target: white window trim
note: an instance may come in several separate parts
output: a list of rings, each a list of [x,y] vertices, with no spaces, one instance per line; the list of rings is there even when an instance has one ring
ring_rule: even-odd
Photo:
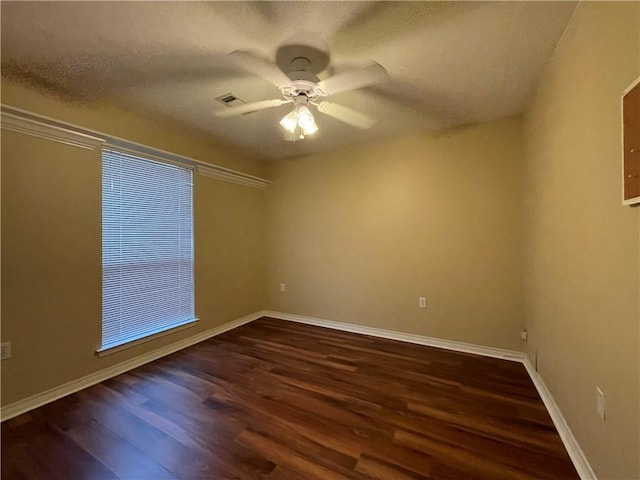
[[[199,321],[198,316],[192,320],[186,321],[164,330],[162,330],[156,333],[146,335],[135,339],[129,340],[123,343],[117,345],[113,345],[105,348],[99,348],[95,351],[98,357],[103,357],[125,350],[150,341],[196,326]]]

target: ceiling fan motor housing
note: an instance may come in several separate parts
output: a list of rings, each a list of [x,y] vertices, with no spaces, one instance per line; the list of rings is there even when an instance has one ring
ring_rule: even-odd
[[[308,72],[291,72],[289,75],[292,81],[289,85],[281,86],[280,89],[284,97],[287,98],[295,99],[299,96],[305,96],[308,100],[313,100],[326,95],[318,85],[319,84],[315,83],[319,81],[316,76]]]
[[[279,47],[276,53],[276,63],[280,70],[286,74],[292,71],[305,71],[318,74],[327,68],[329,61],[329,55],[323,51],[308,45],[291,44]]]
[[[309,100],[313,100],[326,95],[318,86],[320,80],[317,75],[327,67],[329,60],[328,54],[316,48],[306,45],[294,44],[281,46],[276,53],[276,62],[281,71],[285,73],[292,82],[288,85],[280,86],[281,93],[287,98],[295,100],[299,96],[304,96],[308,100],[300,99],[305,103]]]

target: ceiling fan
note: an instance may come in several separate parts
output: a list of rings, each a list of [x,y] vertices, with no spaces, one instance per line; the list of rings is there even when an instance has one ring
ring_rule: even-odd
[[[228,55],[239,68],[261,77],[279,88],[283,98],[264,100],[230,107],[214,112],[217,117],[226,118],[293,103],[293,110],[281,119],[280,124],[293,139],[300,138],[313,134],[318,130],[309,106],[314,106],[320,112],[354,127],[362,129],[370,128],[376,121],[371,117],[348,107],[321,99],[327,96],[388,81],[388,75],[384,67],[376,63],[364,68],[342,72],[324,80],[320,80],[317,75],[325,69],[329,62],[329,56],[321,50],[305,45],[286,45],[278,48],[275,64],[247,51],[237,50]]]

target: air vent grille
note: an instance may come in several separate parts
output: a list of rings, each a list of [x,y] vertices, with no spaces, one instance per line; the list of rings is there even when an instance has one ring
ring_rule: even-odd
[[[225,105],[229,106],[233,106],[247,103],[245,102],[231,93],[226,93],[224,94],[214,98],[216,100]]]

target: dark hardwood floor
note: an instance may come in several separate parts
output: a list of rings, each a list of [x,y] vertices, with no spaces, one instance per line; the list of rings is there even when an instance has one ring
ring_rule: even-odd
[[[521,364],[264,318],[2,423],[1,479],[271,479],[499,479],[572,479],[579,478],[533,385]]]

